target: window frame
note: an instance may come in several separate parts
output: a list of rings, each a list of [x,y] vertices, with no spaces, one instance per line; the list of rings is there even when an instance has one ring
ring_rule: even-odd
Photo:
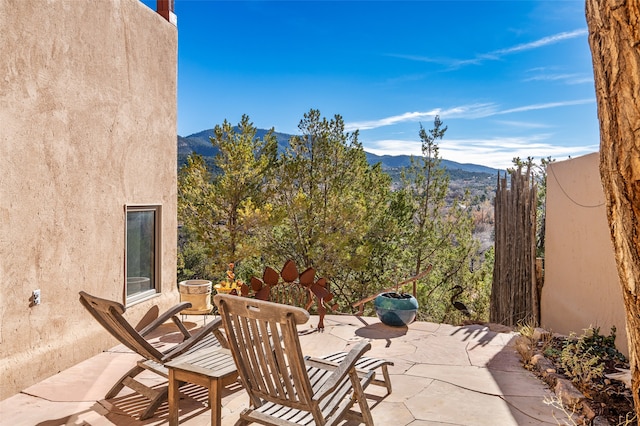
[[[162,254],[162,235],[161,231],[162,227],[162,206],[158,204],[146,204],[142,205],[134,204],[128,204],[124,206],[124,235],[125,239],[124,252],[124,269],[123,292],[123,301],[125,306],[130,306],[158,296],[162,290],[161,286]],[[153,239],[154,237],[152,280],[152,288],[129,296],[128,293],[128,252],[129,248],[128,235],[128,223],[129,213],[134,213],[137,212],[153,212],[154,222]]]

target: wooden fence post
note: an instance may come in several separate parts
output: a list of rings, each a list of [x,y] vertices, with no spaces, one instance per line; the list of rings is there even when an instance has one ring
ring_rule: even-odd
[[[490,321],[512,326],[522,322],[539,324],[539,294],[536,276],[536,224],[537,190],[530,167],[524,173],[521,166],[511,174],[510,188],[507,187],[507,174],[503,178],[499,173],[495,201],[495,259],[490,308]]]

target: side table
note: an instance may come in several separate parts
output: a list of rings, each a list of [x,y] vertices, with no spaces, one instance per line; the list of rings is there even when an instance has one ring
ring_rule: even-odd
[[[223,387],[235,382],[238,376],[236,366],[230,352],[226,349],[218,348],[211,348],[201,350],[187,356],[181,357],[165,364],[169,373],[168,392],[169,414],[169,426],[178,426],[179,408],[179,382],[187,382],[208,388],[208,401],[211,412],[211,426],[217,426],[221,425],[221,392]]]

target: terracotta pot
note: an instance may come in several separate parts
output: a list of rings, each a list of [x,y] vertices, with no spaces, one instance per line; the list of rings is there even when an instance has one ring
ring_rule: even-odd
[[[377,316],[384,324],[392,326],[406,326],[415,320],[416,313],[418,308],[418,302],[412,295],[404,293],[387,292],[389,293],[382,293],[376,297],[374,304]]]
[[[185,280],[187,281],[182,281],[178,284],[181,302],[190,302],[193,306],[180,312],[183,314],[209,314],[213,308],[211,301],[212,287],[212,282],[208,280]]]

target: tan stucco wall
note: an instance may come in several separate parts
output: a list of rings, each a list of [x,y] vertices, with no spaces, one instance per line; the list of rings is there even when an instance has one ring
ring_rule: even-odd
[[[542,291],[541,310],[541,323],[546,328],[566,335],[573,331],[580,336],[589,326],[600,327],[600,333],[608,335],[613,324],[617,329],[616,345],[623,353],[628,354],[624,307],[606,215],[605,202],[598,166],[600,154],[594,153],[573,159],[549,164],[547,171],[546,225],[545,242],[545,283]]]
[[[137,0],[82,1],[74,0],[0,0],[0,246],[0,378],[2,400],[30,385],[116,344],[77,301],[79,290],[123,302],[124,276],[125,204],[162,204],[162,295],[130,307],[126,313],[134,324],[155,304],[162,310],[178,301],[176,281],[176,113],[177,28]],[[41,289],[42,305],[30,307],[32,290]]]

